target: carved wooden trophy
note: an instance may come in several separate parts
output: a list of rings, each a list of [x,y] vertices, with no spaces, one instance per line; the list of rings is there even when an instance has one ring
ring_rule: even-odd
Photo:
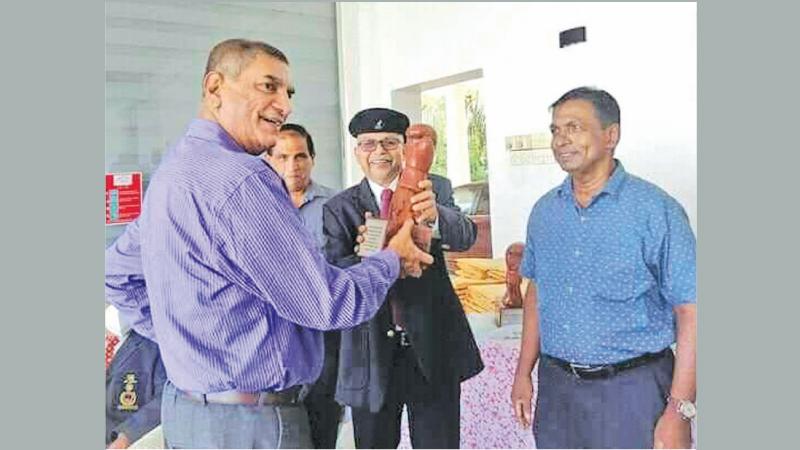
[[[411,208],[411,197],[420,192],[418,183],[428,178],[428,172],[433,162],[434,152],[433,140],[422,128],[415,125],[410,127],[406,133],[406,141],[404,153],[405,161],[404,167],[400,175],[398,185],[392,197],[387,235],[387,242],[401,228],[403,223],[409,218],[415,218]],[[412,238],[419,248],[426,252],[430,250],[432,231],[430,224],[419,223],[415,225],[412,231]]]
[[[360,245],[358,255],[363,256],[369,256],[385,246],[388,242],[399,230],[407,218],[414,218],[410,198],[422,191],[418,186],[419,182],[426,179],[434,158],[434,149],[433,140],[426,130],[421,131],[415,126],[408,128],[404,152],[405,162],[404,167],[400,174],[397,187],[391,198],[390,212],[387,220],[371,218],[366,221],[367,231],[366,241]],[[412,238],[419,248],[429,253],[432,234],[432,229],[430,224],[419,223],[414,225],[412,232]]]

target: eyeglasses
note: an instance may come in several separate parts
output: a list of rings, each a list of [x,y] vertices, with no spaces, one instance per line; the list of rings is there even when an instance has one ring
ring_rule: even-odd
[[[383,149],[388,151],[397,149],[402,141],[396,138],[388,137],[378,141],[374,140],[369,140],[359,141],[357,144],[358,149],[365,152],[371,152],[376,150],[379,143]]]

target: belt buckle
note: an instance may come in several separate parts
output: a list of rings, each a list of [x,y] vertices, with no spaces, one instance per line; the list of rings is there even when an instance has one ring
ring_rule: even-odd
[[[569,363],[569,365],[570,369],[574,376],[578,377],[576,378],[581,378],[581,377],[577,370],[580,369],[582,370],[591,368],[592,367],[588,365]]]

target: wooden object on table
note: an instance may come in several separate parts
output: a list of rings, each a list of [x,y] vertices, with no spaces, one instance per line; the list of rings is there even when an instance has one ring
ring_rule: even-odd
[[[506,292],[503,299],[503,306],[511,308],[522,308],[522,299],[523,293],[521,289],[521,283],[522,279],[519,271],[522,260],[524,249],[524,243],[520,242],[516,242],[509,245],[506,251],[505,257],[506,267],[505,277],[506,287]]]

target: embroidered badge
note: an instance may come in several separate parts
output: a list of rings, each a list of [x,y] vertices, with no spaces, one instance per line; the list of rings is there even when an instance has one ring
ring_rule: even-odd
[[[117,407],[118,410],[129,411],[133,411],[138,410],[137,397],[135,386],[138,382],[135,372],[128,372],[123,378],[123,390],[119,396],[119,403]]]
[[[374,129],[377,130],[382,130],[384,125],[382,120],[378,120],[375,124]]]

